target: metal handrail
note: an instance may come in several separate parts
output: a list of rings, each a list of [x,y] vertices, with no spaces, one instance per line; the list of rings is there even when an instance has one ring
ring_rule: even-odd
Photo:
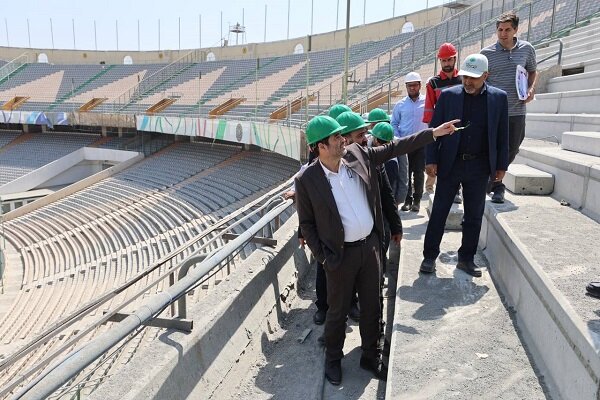
[[[203,51],[199,49],[191,51],[157,71],[147,77],[145,77],[139,82],[123,92],[123,93],[115,97],[112,103],[114,112],[119,111],[130,103],[132,98],[139,93],[143,91],[139,88],[142,88],[149,82],[158,78],[159,82],[166,80],[165,76],[169,76],[168,72],[175,66],[185,63],[186,64],[196,62],[194,61],[201,57]]]
[[[0,363],[0,367],[13,363],[35,350],[67,328],[104,304],[142,279],[147,277],[156,270],[211,233],[220,229],[226,224],[238,217],[248,210],[252,210],[250,214],[246,215],[226,228],[231,229],[240,224],[246,219],[258,212],[270,203],[260,206],[259,204],[290,185],[291,179],[249,203],[203,231],[160,259],[154,264],[117,288],[95,300],[88,303],[79,309],[57,322],[26,345]],[[106,322],[115,314],[141,296],[150,288],[173,273],[179,265],[167,271],[158,278],[125,300],[97,321],[81,331],[53,352],[41,362],[19,374],[19,378],[0,389],[0,397],[7,394],[37,371],[47,365],[56,357],[98,326]],[[227,231],[223,230],[203,244],[199,250],[203,249]]]
[[[536,62],[539,65],[555,57],[556,56],[558,56],[557,62],[558,66],[562,64],[562,56],[564,45],[563,40],[560,38],[554,38],[556,39],[551,39],[549,40],[536,45],[536,49],[548,44],[558,41],[559,43],[559,47],[558,51],[547,56],[541,60]]]
[[[21,390],[14,399],[44,399],[68,381],[136,329],[140,328],[144,323],[158,316],[161,312],[194,287],[208,273],[237,249],[242,247],[275,218],[285,211],[292,203],[292,199],[285,201],[266,214],[247,230],[215,252],[213,256],[201,262],[182,279],[162,292],[152,296],[134,312],[122,321],[114,325],[111,329],[70,353],[60,362],[45,371],[41,376]],[[198,262],[203,255],[198,255]]]
[[[23,53],[0,68],[0,81],[8,77],[13,73],[20,67],[28,62],[28,57],[27,53]]]

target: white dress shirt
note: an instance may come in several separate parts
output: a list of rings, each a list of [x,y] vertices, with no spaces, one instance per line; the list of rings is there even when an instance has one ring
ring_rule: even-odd
[[[353,171],[344,164],[343,158],[340,163],[338,173],[332,172],[320,163],[330,184],[331,190],[334,197],[344,230],[344,242],[351,242],[356,241],[366,237],[370,234],[373,228],[374,222],[367,198],[365,184],[357,173]]]

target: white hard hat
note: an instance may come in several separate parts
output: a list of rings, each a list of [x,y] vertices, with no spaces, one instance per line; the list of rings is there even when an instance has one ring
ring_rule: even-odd
[[[473,54],[466,57],[462,64],[458,75],[471,77],[478,78],[482,76],[486,72],[488,72],[488,60],[486,56],[481,54]]]
[[[416,72],[409,72],[405,77],[405,83],[416,82],[422,82],[422,80],[420,74]]]

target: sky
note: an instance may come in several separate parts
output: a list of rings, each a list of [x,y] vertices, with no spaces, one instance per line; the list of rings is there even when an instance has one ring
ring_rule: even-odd
[[[345,28],[346,0],[223,0],[219,1],[197,0],[101,0],[97,1],[81,0],[21,0],[4,2],[0,19],[0,46],[90,50],[130,50],[183,49],[219,46],[221,35],[221,11],[223,23],[223,36],[231,44],[236,44],[236,34],[228,35],[229,25],[244,24],[246,28],[245,40],[240,34],[237,38],[238,43],[263,43],[265,36],[265,4],[267,9],[266,41],[284,40],[288,38],[301,37],[311,34],[311,2],[313,6],[312,34],[336,30],[336,19],[339,29]],[[424,9],[442,4],[445,0],[351,0],[351,26],[378,21]],[[288,28],[288,3],[290,7],[290,20]],[[160,44],[159,39],[159,20],[160,24]]]

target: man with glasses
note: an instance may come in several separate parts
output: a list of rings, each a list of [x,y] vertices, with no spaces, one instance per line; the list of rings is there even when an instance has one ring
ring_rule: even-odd
[[[425,102],[425,96],[420,93],[422,81],[420,75],[416,72],[410,72],[405,77],[405,84],[407,91],[407,96],[400,100],[394,107],[391,123],[396,137],[403,137],[426,128],[428,125],[422,122]],[[423,194],[425,163],[424,149],[420,148],[408,154],[408,189],[404,204],[401,208],[402,211],[413,211],[418,212],[420,209],[420,202]]]

